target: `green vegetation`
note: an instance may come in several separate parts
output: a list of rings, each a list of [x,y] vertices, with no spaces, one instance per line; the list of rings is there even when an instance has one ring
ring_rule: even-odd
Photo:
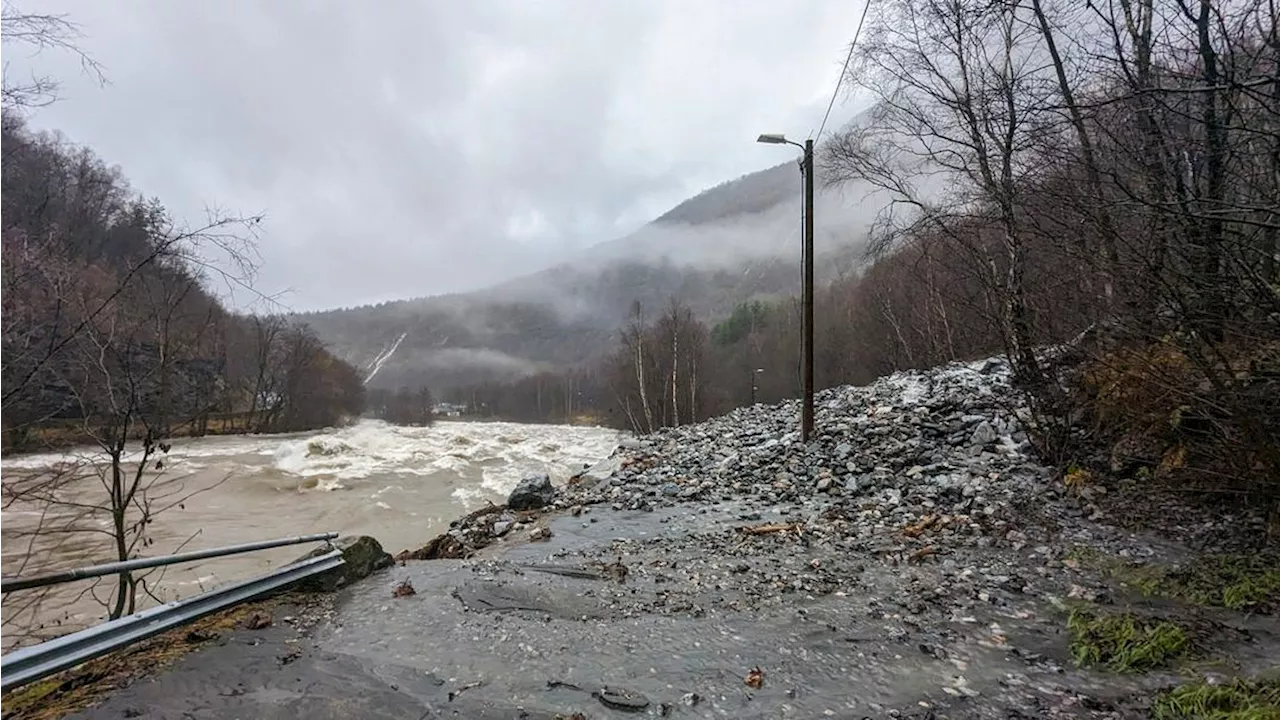
[[[34,708],[44,704],[48,698],[56,692],[65,684],[65,680],[60,676],[53,676],[30,684],[17,689],[4,697],[4,704],[7,710]]]
[[[1188,649],[1189,640],[1184,630],[1176,624],[1165,621],[1154,622],[1140,619],[1128,613],[1111,615],[1099,614],[1079,609],[1073,611],[1069,617],[1070,649],[1074,660],[1078,666],[1099,666],[1115,672],[1134,672],[1167,666]]]
[[[1280,565],[1272,558],[1256,555],[1208,555],[1180,567],[1134,564],[1119,558],[1106,556],[1091,548],[1078,546],[1068,553],[1067,559],[1099,569],[1145,596],[1177,599],[1203,606],[1222,607],[1234,610],[1274,611],[1280,603]]]
[[[758,330],[764,328],[768,321],[771,310],[770,306],[757,300],[738,304],[728,318],[714,326],[711,332],[711,340],[718,346],[730,345]]]
[[[1153,708],[1153,716],[1159,720],[1280,720],[1280,678],[1253,682],[1237,679],[1228,684],[1212,684],[1202,681],[1180,686],[1158,697]]]
[[[1273,608],[1280,596],[1280,568],[1274,562],[1258,556],[1212,556],[1184,569],[1167,572],[1163,588],[1172,591],[1173,596],[1182,597],[1198,604],[1225,607],[1230,609]]]

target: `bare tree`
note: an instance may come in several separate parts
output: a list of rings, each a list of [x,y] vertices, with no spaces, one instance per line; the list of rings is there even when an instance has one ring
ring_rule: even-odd
[[[1082,436],[1115,444],[1113,467],[1131,467],[1130,458],[1204,485],[1245,478],[1248,492],[1274,486],[1280,400],[1266,372],[1280,328],[1276,243],[1280,187],[1280,100],[1275,3],[1202,0],[1096,2],[939,0],[879,3],[879,15],[850,77],[879,101],[863,123],[838,137],[825,158],[838,179],[862,179],[890,192],[896,203],[879,225],[881,261],[887,269],[932,254],[946,259],[949,282],[935,283],[928,263],[912,264],[925,292],[901,291],[876,279],[866,312],[882,315],[893,348],[930,347],[907,330],[948,337],[949,355],[964,355],[955,346],[955,319],[989,316],[1036,410],[1041,450],[1062,462],[1091,451],[1075,445]],[[1095,419],[1091,433],[1072,431],[1085,416]],[[1049,343],[1064,344],[1051,354],[1036,349]]]
[[[83,71],[101,84],[107,82],[102,66],[79,47],[78,41],[83,37],[79,27],[65,16],[22,12],[11,2],[5,2],[0,20],[0,39],[13,50],[15,46],[24,46],[34,53],[52,50],[67,52],[77,57]],[[56,101],[59,84],[55,78],[35,75],[21,79],[14,77],[6,60],[4,65],[2,101],[5,110],[18,110],[44,107]]]
[[[705,326],[694,317],[692,310],[673,299],[655,323],[646,326],[637,306],[631,321],[621,334],[621,346],[611,360],[612,389],[632,429],[637,432],[652,432],[660,427],[695,422],[705,416],[705,377],[701,372],[708,345],[708,334]]]

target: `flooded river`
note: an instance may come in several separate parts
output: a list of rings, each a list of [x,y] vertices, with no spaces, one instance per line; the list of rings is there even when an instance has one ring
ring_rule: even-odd
[[[391,552],[422,545],[459,516],[492,500],[500,503],[524,474],[546,471],[558,484],[585,465],[606,457],[618,443],[618,432],[601,428],[499,423],[443,422],[429,428],[396,427],[372,420],[346,428],[290,435],[232,436],[175,440],[159,471],[148,475],[154,507],[174,505],[158,515],[147,531],[148,545],[141,555],[149,556],[317,532],[373,535]],[[6,485],[27,474],[72,470],[86,477],[69,484],[59,496],[67,505],[6,501],[2,522],[4,575],[27,574],[114,560],[111,537],[100,531],[110,527],[109,513],[90,509],[106,503],[106,491],[90,465],[102,456],[88,450],[4,458],[2,467]],[[51,593],[18,592],[4,598],[4,645],[9,648],[25,628],[44,626],[41,636],[99,622],[106,612],[85,581],[56,587]],[[174,566],[153,572],[148,581],[161,600],[183,597],[287,563],[308,549],[304,545]],[[51,531],[73,525],[75,532]],[[110,582],[97,589],[104,598]]]

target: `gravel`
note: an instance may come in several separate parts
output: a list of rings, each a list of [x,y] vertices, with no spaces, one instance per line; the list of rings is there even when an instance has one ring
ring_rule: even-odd
[[[1253,521],[1228,515],[1207,516],[1143,496],[1143,503],[1178,521],[1161,533],[1131,527],[1132,513],[1103,485],[1069,488],[1033,455],[1023,423],[1027,409],[1011,386],[1008,363],[991,359],[894,374],[865,387],[839,387],[817,394],[815,436],[806,444],[799,439],[799,402],[741,408],[719,418],[624,440],[610,458],[580,473],[536,511],[517,513],[498,506],[457,521],[449,533],[469,570],[494,588],[520,586],[527,592],[569,593],[559,601],[519,602],[566,622],[554,636],[574,637],[573,616],[601,623],[623,637],[654,622],[697,624],[671,637],[695,637],[707,649],[743,618],[756,618],[760,636],[751,641],[780,648],[770,675],[809,687],[815,698],[786,700],[817,707],[831,692],[822,673],[793,660],[812,650],[788,648],[790,627],[807,627],[805,636],[844,647],[837,661],[865,666],[851,681],[862,699],[845,707],[907,718],[949,707],[973,710],[955,717],[1123,717],[1173,678],[1157,675],[1100,678],[1074,669],[1065,644],[1067,602],[1113,603],[1114,580],[1074,559],[1079,549],[1129,561],[1185,562]],[[689,698],[727,692],[703,685],[657,699],[676,709],[692,708]],[[595,585],[579,593],[555,584],[565,577],[595,577]],[[521,630],[528,646],[551,642],[535,624]],[[734,715],[721,696],[698,716]],[[528,569],[547,562],[533,591]],[[697,678],[699,664],[692,661],[678,672]],[[918,666],[947,680],[931,685]],[[495,665],[510,668],[518,660],[504,657]],[[1222,653],[1242,658],[1240,647]],[[517,535],[522,522],[536,527]],[[1277,647],[1269,636],[1259,647]],[[595,659],[606,667],[617,658]]]
[[[1000,359],[892,375],[866,387],[844,387],[820,392],[816,399],[816,434],[808,444],[801,443],[797,426],[798,402],[743,408],[704,423],[668,429],[624,443],[610,459],[583,473],[555,502],[562,507],[605,503],[623,509],[652,509],[689,501],[745,500],[766,509],[795,505],[794,511],[837,505],[849,507],[872,501],[877,507],[855,513],[849,520],[866,529],[907,523],[931,513],[944,514],[958,541],[978,536],[973,524],[990,528],[1009,521],[1015,498],[1045,489],[1053,473],[1035,461],[1018,419],[1024,411],[1008,384],[1008,366]]]

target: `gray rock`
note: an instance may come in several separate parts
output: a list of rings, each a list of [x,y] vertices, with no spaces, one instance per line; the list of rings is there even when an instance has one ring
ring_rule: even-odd
[[[622,456],[615,456],[588,467],[579,474],[581,481],[594,485],[607,484],[620,469],[623,460]]]
[[[499,520],[494,523],[492,531],[494,536],[500,537],[509,532],[513,524],[511,520]]]
[[[556,491],[552,485],[549,476],[545,474],[530,475],[521,481],[508,497],[507,506],[510,510],[519,511],[537,509],[548,505],[555,499]]]
[[[328,592],[338,589],[394,564],[393,557],[385,551],[375,537],[363,536],[342,536],[333,542],[333,547],[341,551],[344,562],[341,566],[315,576],[308,578],[297,585],[297,589],[308,592]],[[295,562],[320,556],[329,553],[332,548],[327,545],[317,548],[299,558]]]
[[[983,420],[974,430],[969,441],[972,446],[980,447],[985,446],[997,440],[998,435],[995,429],[990,422]]]

